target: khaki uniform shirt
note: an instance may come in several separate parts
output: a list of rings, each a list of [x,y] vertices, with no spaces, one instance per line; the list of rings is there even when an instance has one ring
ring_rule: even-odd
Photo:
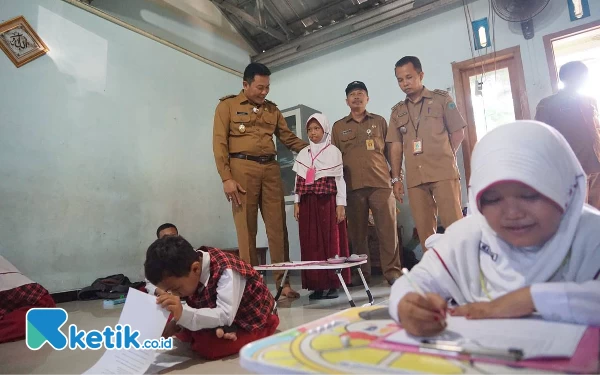
[[[332,143],[342,152],[344,167],[344,176],[347,186],[347,192],[367,187],[384,188],[391,188],[390,171],[385,154],[386,150],[385,140],[387,133],[387,122],[383,117],[367,112],[365,117],[359,124],[349,115],[335,123],[332,129]],[[367,150],[367,140],[373,140],[374,150]]]
[[[545,123],[553,127],[563,135],[575,153],[583,168],[587,175],[600,172],[600,121],[598,115],[598,109],[596,101],[592,98],[572,93],[563,90],[556,94],[541,100],[537,107],[535,119]]]
[[[460,114],[451,96],[445,91],[439,90],[431,91],[424,87],[421,99],[415,103],[411,102],[408,97],[393,107],[390,122],[390,129],[385,142],[398,142],[402,144],[405,163],[407,188],[411,188],[422,184],[460,178],[455,155],[451,144],[449,134],[466,127],[466,123]],[[422,154],[413,153],[414,142],[417,138],[422,141]],[[402,128],[406,129],[406,133],[401,132]]]
[[[213,151],[218,172],[224,181],[232,178],[229,160],[229,153],[240,153],[252,156],[259,156],[276,155],[276,150],[273,135],[277,136],[282,143],[293,151],[298,152],[309,144],[297,137],[288,127],[282,114],[273,102],[266,100],[264,104],[256,106],[249,101],[242,91],[237,96],[233,95],[221,98],[215,112],[213,132]],[[258,109],[255,113],[254,108]]]

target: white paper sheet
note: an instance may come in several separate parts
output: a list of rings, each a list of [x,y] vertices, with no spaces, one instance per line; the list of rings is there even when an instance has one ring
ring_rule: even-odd
[[[156,357],[155,357],[154,361],[145,373],[147,375],[158,374],[159,372],[192,359],[188,357],[178,356],[162,353],[156,353]]]
[[[147,294],[135,289],[130,288],[118,324],[130,326],[132,331],[139,330],[138,340],[140,344],[146,340],[160,339],[170,313],[156,303],[156,297]],[[112,349],[114,350],[107,350],[97,363],[83,374],[144,374],[156,358],[156,351],[150,350],[122,349],[120,350]]]
[[[454,317],[447,317],[448,328],[441,334],[427,339],[434,340],[452,341],[458,345],[470,349],[475,349],[482,347],[505,350],[512,348],[523,350],[525,359],[548,357],[572,357],[587,327],[585,326],[545,321],[536,319],[504,319],[468,320],[463,317]],[[402,344],[418,346],[423,338],[411,336],[404,329],[386,337],[386,341]]]

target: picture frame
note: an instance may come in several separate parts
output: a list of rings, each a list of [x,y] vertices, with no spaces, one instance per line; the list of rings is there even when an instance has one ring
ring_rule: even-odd
[[[17,68],[22,66],[46,54],[50,50],[23,16],[19,16],[0,24],[0,47]]]

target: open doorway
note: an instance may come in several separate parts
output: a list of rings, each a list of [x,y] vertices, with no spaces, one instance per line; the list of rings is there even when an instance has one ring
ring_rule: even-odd
[[[456,102],[467,123],[462,149],[466,181],[470,180],[470,162],[472,151],[477,141],[487,133],[498,126],[512,121],[530,118],[520,48],[517,46],[500,51],[461,62],[452,63],[456,95]]]
[[[561,66],[570,61],[581,61],[589,68],[589,78],[587,84],[581,89],[581,94],[593,97],[600,103],[600,91],[598,87],[600,84],[600,21],[596,22],[548,35],[544,37],[544,42],[548,63],[551,81],[554,93],[563,87],[558,77],[558,72]]]

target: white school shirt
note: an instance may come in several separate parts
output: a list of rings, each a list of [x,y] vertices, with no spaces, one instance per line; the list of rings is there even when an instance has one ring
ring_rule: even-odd
[[[581,283],[569,282],[550,282],[533,284],[530,289],[535,309],[544,319],[553,321],[600,326],[600,280],[592,280]],[[410,278],[415,283],[426,293],[436,293],[446,300],[451,297],[445,286],[438,283],[430,270],[438,269],[440,261],[433,249],[425,253],[421,262],[410,271]],[[401,277],[393,285],[390,297],[389,312],[394,321],[399,322],[398,311],[398,304],[405,295],[410,292],[416,292],[411,285],[406,277]],[[495,290],[492,285],[487,285],[489,294],[495,298],[500,297],[499,291]],[[481,264],[484,273],[486,263]]]
[[[336,206],[347,206],[346,184],[343,176],[335,176],[335,180],[337,192],[336,197]],[[295,203],[299,203],[301,198],[300,194],[295,194],[294,201]],[[296,191],[296,186],[297,178],[295,181],[294,191]]]
[[[202,308],[198,309],[191,307],[187,304],[183,305],[183,310],[182,315],[177,324],[191,331],[196,331],[204,329],[213,328],[232,325],[242,299],[246,283],[246,278],[236,271],[227,268],[222,274],[217,284],[217,299],[215,308]],[[200,278],[201,287],[197,291],[202,291],[210,279],[210,254],[200,250],[196,250],[202,254],[202,266]]]

